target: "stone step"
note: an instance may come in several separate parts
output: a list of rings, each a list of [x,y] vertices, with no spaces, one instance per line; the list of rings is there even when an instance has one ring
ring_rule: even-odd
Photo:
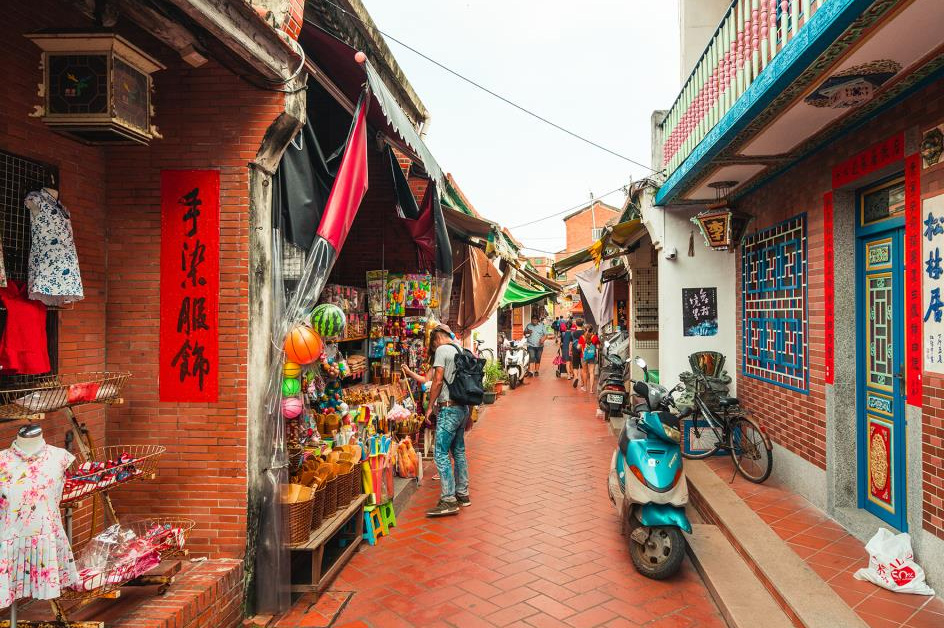
[[[793,623],[754,574],[717,527],[713,525],[693,523],[693,533],[687,536],[690,558],[704,581],[730,628],[753,628],[762,625],[766,628],[793,628]]]
[[[867,626],[839,596],[748,506],[735,493],[717,474],[702,461],[686,461],[685,466],[692,502],[706,520],[716,525],[718,530],[728,541],[734,551],[743,558],[748,568],[795,625],[804,628],[866,628]]]

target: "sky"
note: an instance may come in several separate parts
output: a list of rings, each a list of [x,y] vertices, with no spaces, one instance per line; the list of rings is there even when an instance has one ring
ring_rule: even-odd
[[[669,108],[680,88],[677,2],[630,0],[362,0],[379,28],[454,70],[559,125],[643,164],[650,164],[650,116],[653,110]],[[521,228],[517,226],[568,209],[625,185],[648,174],[647,170],[588,145],[534,119],[453,76],[392,41],[387,43],[431,116],[426,142],[443,169],[451,174],[479,213],[507,228],[536,255],[564,249],[564,226],[560,216]],[[625,197],[620,191],[602,200],[621,207]]]

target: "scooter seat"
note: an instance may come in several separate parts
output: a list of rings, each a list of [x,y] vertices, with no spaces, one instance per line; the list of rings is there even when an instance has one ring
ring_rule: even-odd
[[[628,449],[629,435],[625,425],[620,432],[618,442],[619,449],[624,456],[626,454]]]
[[[735,407],[739,405],[739,399],[732,397],[719,397],[719,403],[720,407],[724,408],[728,408]]]

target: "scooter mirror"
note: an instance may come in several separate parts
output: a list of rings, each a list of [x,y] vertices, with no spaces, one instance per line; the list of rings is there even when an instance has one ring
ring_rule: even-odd
[[[645,360],[638,356],[634,358],[634,362],[636,366],[645,371],[647,370],[647,364]]]

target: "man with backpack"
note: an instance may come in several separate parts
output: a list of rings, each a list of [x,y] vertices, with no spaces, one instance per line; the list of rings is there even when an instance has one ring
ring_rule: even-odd
[[[426,513],[430,518],[458,514],[460,507],[470,507],[468,463],[466,457],[464,436],[470,413],[470,406],[481,403],[484,392],[482,385],[484,362],[459,345],[449,327],[441,323],[435,326],[430,333],[429,350],[432,357],[432,381],[426,417],[428,423],[436,413],[434,459],[440,478],[441,495],[438,504]]]

